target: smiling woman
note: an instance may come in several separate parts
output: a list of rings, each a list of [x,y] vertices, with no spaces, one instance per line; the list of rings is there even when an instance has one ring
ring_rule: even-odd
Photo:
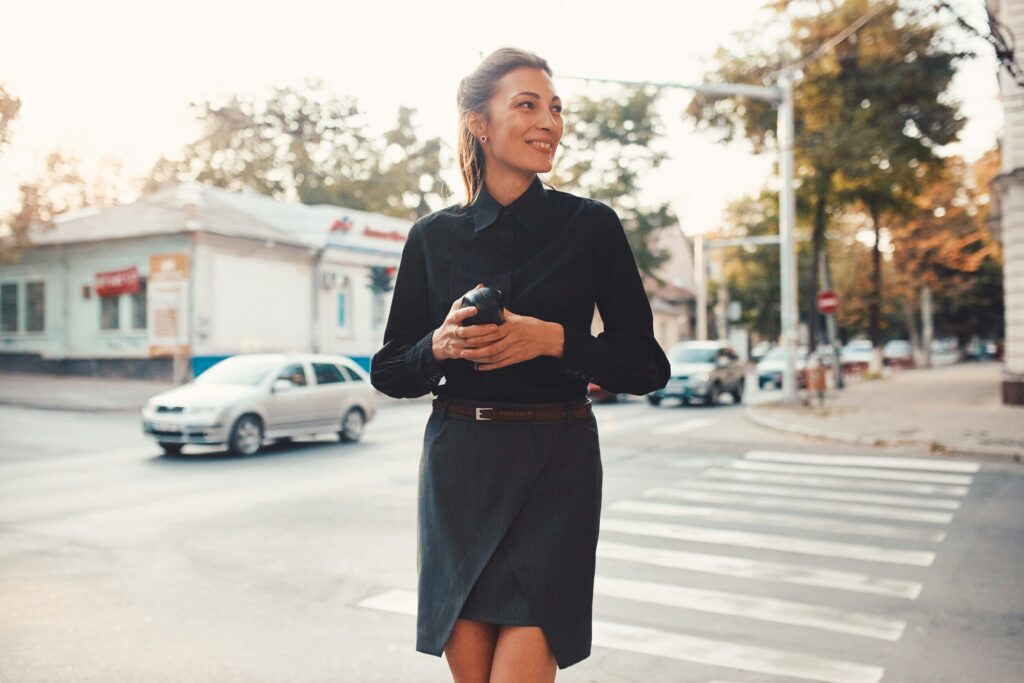
[[[597,424],[587,393],[590,379],[612,392],[642,395],[667,383],[670,364],[653,336],[653,316],[626,234],[615,212],[602,203],[544,187],[537,174],[550,171],[563,132],[562,107],[546,61],[528,52],[504,47],[486,58],[459,86],[460,161],[468,202],[424,216],[410,229],[397,276],[383,346],[371,360],[372,385],[390,396],[413,398],[431,391],[437,394],[425,433],[419,470],[417,651],[446,657],[456,683],[550,683],[557,672],[590,656],[593,590],[603,474]],[[475,285],[500,291],[501,321],[471,325],[476,308],[461,301]],[[590,334],[596,304],[605,329],[597,338]]]

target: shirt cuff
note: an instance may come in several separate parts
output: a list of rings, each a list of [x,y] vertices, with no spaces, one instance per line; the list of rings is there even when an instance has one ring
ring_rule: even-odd
[[[581,380],[590,381],[593,377],[593,345],[596,341],[593,336],[586,332],[570,327],[562,325],[564,332],[563,352],[560,360],[564,373]]]
[[[430,387],[437,385],[444,374],[445,366],[443,361],[439,361],[434,357],[432,349],[432,338],[435,330],[431,330],[410,349],[407,355],[407,362],[410,371],[426,385]]]

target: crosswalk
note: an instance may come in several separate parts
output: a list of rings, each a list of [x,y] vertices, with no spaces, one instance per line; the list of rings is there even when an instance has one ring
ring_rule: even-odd
[[[833,683],[880,683],[885,673],[885,649],[864,643],[899,643],[920,617],[912,607],[926,589],[930,570],[979,469],[978,463],[917,458],[750,451],[731,461],[707,460],[702,469],[677,470],[680,476],[650,487],[629,498],[607,502],[602,516],[595,590],[594,647],[652,658],[681,667],[678,680],[701,682],[806,680]],[[357,604],[361,607],[407,615],[416,614],[416,591],[393,589],[371,595]]]

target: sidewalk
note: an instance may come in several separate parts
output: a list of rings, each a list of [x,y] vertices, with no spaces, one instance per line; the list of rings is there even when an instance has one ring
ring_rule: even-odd
[[[754,423],[774,429],[837,441],[879,446],[917,446],[926,448],[936,454],[986,458],[1019,463],[1024,457],[1024,408],[1002,405],[1000,398],[1001,363],[961,363],[941,368],[904,371],[882,380],[865,380],[838,391],[830,391],[823,406],[790,406],[775,402],[746,407],[746,415]]]
[[[87,412],[139,412],[149,398],[175,387],[174,383],[116,378],[103,378],[4,372],[0,372],[0,405],[6,405],[39,409],[64,410]],[[383,408],[399,401],[378,392],[378,408]],[[433,396],[428,394],[419,400],[431,400]]]

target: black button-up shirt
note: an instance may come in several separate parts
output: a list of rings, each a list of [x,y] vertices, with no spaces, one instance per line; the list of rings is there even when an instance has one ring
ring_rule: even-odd
[[[430,393],[454,398],[517,402],[562,402],[587,396],[589,380],[611,392],[643,395],[668,383],[670,364],[653,334],[653,314],[621,222],[613,210],[600,202],[545,188],[537,177],[524,194],[503,208],[484,188],[472,205],[447,207],[422,218],[411,227],[401,258],[382,347],[371,359],[371,384],[390,397],[413,398]],[[494,370],[477,371],[470,359],[435,359],[432,350],[432,333],[442,325],[454,300],[480,284],[501,290],[503,305],[514,313],[560,324],[565,328],[563,357],[543,356]],[[595,338],[590,332],[596,303],[605,329]]]

